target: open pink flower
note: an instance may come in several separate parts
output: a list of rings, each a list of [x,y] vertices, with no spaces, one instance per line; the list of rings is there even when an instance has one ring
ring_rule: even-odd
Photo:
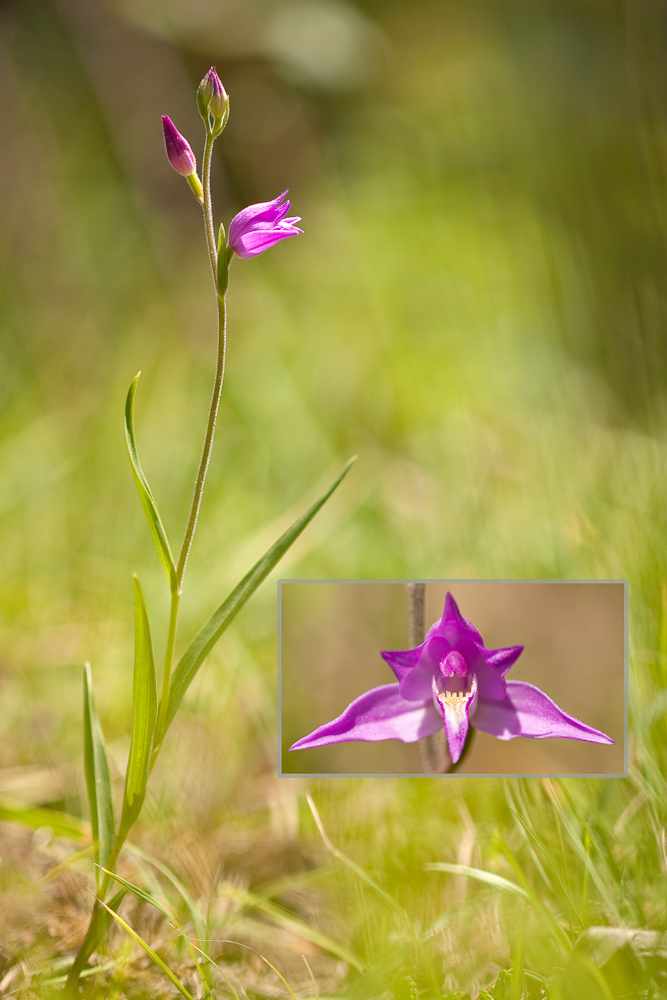
[[[285,218],[290,208],[290,201],[285,199],[289,192],[285,191],[273,201],[250,205],[235,216],[229,225],[229,246],[239,257],[246,258],[256,256],[283,239],[304,232],[294,225],[300,221],[300,217]]]
[[[538,739],[558,737],[612,745],[614,740],[563,711],[544,692],[527,682],[504,679],[524,649],[521,645],[491,651],[484,647],[482,637],[472,624],[462,616],[452,595],[448,593],[442,618],[431,627],[423,644],[412,650],[381,653],[399,681],[367,691],[350,704],[340,716],[293,744],[290,750],[316,747],[353,740],[372,742],[394,738],[407,744],[434,734],[444,727],[452,763],[459,761],[471,725],[502,740],[509,740],[521,736]]]

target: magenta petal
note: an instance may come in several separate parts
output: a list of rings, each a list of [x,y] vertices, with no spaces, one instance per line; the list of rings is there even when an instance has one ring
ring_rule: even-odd
[[[467,635],[456,643],[456,650],[462,654],[468,666],[469,671],[476,676],[480,695],[489,701],[496,701],[505,697],[506,683],[503,677],[487,665],[484,648],[471,640]]]
[[[290,750],[316,747],[353,740],[371,742],[393,739],[406,743],[414,742],[438,731],[443,724],[429,697],[428,702],[408,702],[399,695],[399,684],[395,683],[376,688],[366,692],[350,704],[339,717],[325,724],[292,745]]]
[[[229,246],[239,257],[246,258],[256,256],[283,239],[303,232],[294,224],[300,221],[300,217],[285,218],[290,208],[290,201],[286,200],[287,190],[273,201],[256,204],[249,206],[236,215],[230,223],[228,242]]]
[[[239,257],[243,258],[247,258],[255,256],[263,252],[281,240],[290,236],[297,235],[303,231],[295,228],[289,231],[271,230],[259,230],[247,233],[238,239],[236,244],[233,248]]]
[[[486,664],[491,667],[503,678],[509,670],[515,663],[525,647],[521,646],[515,646],[496,650],[489,650],[481,649],[480,652]]]
[[[271,201],[249,205],[236,215],[232,220],[229,227],[229,238],[230,244],[246,227],[258,222],[273,222],[282,220],[289,208],[289,204],[281,206],[280,204],[288,193],[287,190]]]
[[[426,639],[422,645],[413,651],[406,651],[406,653],[417,652],[419,656],[413,668],[405,672],[404,676],[399,678],[401,695],[406,699],[416,701],[429,698],[432,692],[432,679],[438,672],[438,665],[441,660],[452,648],[448,640],[437,635]]]
[[[498,701],[479,699],[473,719],[473,726],[502,740],[509,740],[520,736],[538,739],[558,737],[607,744],[616,743],[610,737],[564,712],[540,689],[526,682],[518,681],[507,681],[507,692],[504,698]]]
[[[456,704],[442,695],[436,696],[437,703],[442,715],[449,751],[452,763],[456,764],[461,756],[469,730],[469,716],[470,702]]]
[[[441,626],[441,629],[445,629],[448,623],[454,623],[461,630],[465,633],[469,633],[473,641],[481,645],[484,643],[481,635],[472,623],[461,614],[457,604],[451,593],[448,592],[446,596],[443,614],[441,621],[435,627]]]
[[[414,649],[403,651],[382,651],[381,655],[391,668],[400,683],[417,664],[424,647],[422,645]],[[428,691],[424,691],[424,698],[428,696]]]

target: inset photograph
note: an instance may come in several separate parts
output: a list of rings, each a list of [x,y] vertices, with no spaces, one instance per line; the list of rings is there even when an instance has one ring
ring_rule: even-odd
[[[627,582],[617,581],[281,581],[279,583],[279,772],[284,775],[547,775],[624,776],[627,772]]]

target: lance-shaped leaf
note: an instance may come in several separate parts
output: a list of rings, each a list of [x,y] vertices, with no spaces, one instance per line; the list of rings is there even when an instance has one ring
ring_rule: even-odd
[[[149,957],[164,973],[167,977],[186,1000],[195,1000],[192,996],[160,957],[136,931],[120,917],[107,906],[102,900],[98,899],[98,901],[101,905],[125,930],[143,949]]]
[[[107,875],[132,892],[143,901],[151,905],[158,910],[172,922],[175,918],[175,913],[168,909],[150,893],[144,890],[110,870],[102,868],[101,870]]]
[[[112,913],[118,910],[127,892],[126,888],[122,887],[116,895],[106,904],[94,908],[90,923],[86,934],[68,974],[64,993],[65,997],[78,996],[78,985],[79,979],[89,958],[103,939],[112,921]]]
[[[210,964],[211,960],[205,953],[193,946],[191,941],[177,925],[175,913],[158,900],[155,896],[113,872],[104,868],[105,873],[127,889],[133,892],[138,898],[152,906],[164,915],[170,922],[183,936],[191,953],[201,979],[206,988],[206,995],[211,996],[213,981]],[[201,926],[195,923],[197,938],[203,942],[207,939],[205,925],[200,922]],[[206,961],[201,961],[202,954]]]
[[[135,441],[133,412],[136,389],[141,372],[139,372],[133,380],[127,395],[125,411],[125,428],[128,451],[135,480],[157,551],[171,588],[176,589],[176,576],[175,565],[165,530],[158,511],[156,503],[139,460]]]
[[[357,955],[335,940],[311,926],[280,906],[254,893],[232,885],[221,885],[218,890],[220,894],[238,902],[249,908],[257,910],[265,915],[278,925],[283,927],[299,937],[309,941],[326,951],[338,957],[361,972],[365,970],[363,964]]]
[[[106,865],[111,854],[115,838],[115,823],[109,766],[102,732],[96,713],[93,697],[90,664],[84,666],[84,768],[94,845],[95,861],[101,865]]]
[[[151,753],[157,715],[157,686],[155,665],[148,617],[139,580],[135,577],[135,650],[133,696],[133,727],[126,776],[121,826],[121,833],[127,833],[138,817],[144,798],[150,769]]]
[[[204,660],[238,612],[299,536],[341,483],[355,460],[355,455],[346,465],[338,477],[323,495],[299,518],[290,527],[258,561],[244,577],[202,627],[178,663],[172,676],[170,696],[165,731],[171,723],[184,695]]]
[[[55,836],[75,841],[89,837],[91,832],[89,825],[78,817],[72,816],[66,813],[46,808],[33,807],[23,802],[0,796],[0,820],[25,826],[34,830],[46,827],[51,829]]]

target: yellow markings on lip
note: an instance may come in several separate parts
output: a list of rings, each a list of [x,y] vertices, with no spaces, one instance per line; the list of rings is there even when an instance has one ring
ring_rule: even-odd
[[[473,690],[466,692],[437,692],[437,699],[446,707],[452,708],[455,710],[461,710],[473,696]]]

